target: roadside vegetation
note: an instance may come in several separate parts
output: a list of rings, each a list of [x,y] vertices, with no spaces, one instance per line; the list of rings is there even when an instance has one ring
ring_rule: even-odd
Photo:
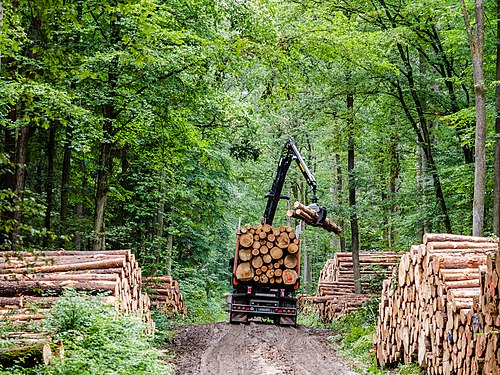
[[[29,375],[50,375],[69,374],[77,375],[106,374],[129,375],[168,375],[173,373],[172,368],[162,360],[164,354],[154,342],[152,337],[144,334],[144,325],[137,317],[124,315],[116,311],[113,307],[102,302],[100,296],[90,296],[68,290],[62,298],[53,305],[47,318],[35,329],[54,335],[54,342],[62,340],[65,354],[61,358],[55,357],[50,365],[42,365],[32,368],[23,368],[21,363],[13,367],[0,369],[0,374]],[[12,327],[2,327],[0,335],[4,336]],[[8,347],[8,340],[2,340],[4,347]]]
[[[378,299],[375,298],[356,311],[345,315],[329,323],[322,323],[314,310],[308,310],[299,315],[299,323],[308,326],[313,326],[325,328],[331,330],[331,335],[329,338],[329,342],[339,355],[345,358],[348,362],[352,363],[356,370],[363,374],[386,375],[417,375],[421,373],[420,367],[415,364],[401,365],[392,370],[384,370],[379,368],[376,364],[375,356],[372,352],[372,338],[376,329],[378,314]]]

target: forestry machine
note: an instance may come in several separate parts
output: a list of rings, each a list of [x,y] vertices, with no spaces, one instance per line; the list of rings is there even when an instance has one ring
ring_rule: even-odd
[[[275,214],[280,199],[290,199],[289,197],[281,194],[286,175],[293,160],[295,160],[307,183],[311,187],[313,195],[312,203],[309,207],[318,213],[318,219],[313,225],[320,226],[326,217],[326,208],[317,205],[316,182],[293,140],[291,139],[286,142],[280,157],[275,177],[270,190],[266,195],[267,203],[262,220],[262,225],[239,227],[237,234],[235,256],[230,263],[233,290],[229,306],[231,323],[248,323],[249,318],[257,317],[271,319],[275,324],[295,326],[297,317],[297,301],[295,293],[299,286],[300,278],[300,242],[298,235],[292,234],[298,249],[293,255],[297,260],[297,265],[293,270],[297,278],[286,281],[284,276],[280,282],[260,277],[251,270],[251,274],[242,279],[237,277],[240,265],[249,260],[242,257],[242,253],[249,250],[244,249],[241,240],[242,236],[259,232],[266,227],[271,229]],[[291,227],[280,227],[277,231],[285,229],[290,232]],[[284,270],[283,277],[288,270]],[[284,269],[285,265],[279,265]]]

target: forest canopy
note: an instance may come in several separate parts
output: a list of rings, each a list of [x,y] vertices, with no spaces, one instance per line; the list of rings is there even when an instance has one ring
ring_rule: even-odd
[[[303,256],[309,265],[302,277],[305,286],[316,279],[323,262],[334,252],[357,246],[364,250],[405,250],[410,243],[419,243],[423,232],[473,233],[473,219],[481,218],[481,235],[500,233],[500,176],[495,125],[500,104],[496,8],[492,2],[484,3],[484,24],[472,2],[426,0],[412,1],[278,1],[270,0],[106,1],[0,0],[0,215],[0,249],[132,249],[146,273],[189,278],[194,268],[206,275],[200,290],[209,295],[227,281],[225,263],[232,255],[237,223],[259,224],[282,148],[287,139],[293,138],[317,180],[319,203],[327,208],[329,216],[344,228],[342,238],[308,227],[303,234]],[[312,195],[299,170],[292,167],[284,189],[291,198],[309,204]],[[478,185],[484,194],[484,213],[473,214]],[[277,208],[276,223],[286,223],[286,200]],[[477,160],[484,160],[484,186],[477,183]],[[478,87],[483,87],[484,107],[478,105]],[[475,132],[483,112],[485,132]],[[478,67],[484,77],[478,80]]]

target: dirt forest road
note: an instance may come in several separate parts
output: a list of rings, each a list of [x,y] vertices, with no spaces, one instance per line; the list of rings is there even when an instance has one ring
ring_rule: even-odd
[[[328,347],[326,330],[301,326],[295,327],[282,327],[268,324],[252,323],[245,325],[233,325],[226,323],[209,324],[184,326],[179,327],[180,332],[172,341],[169,348],[176,356],[172,361],[176,366],[176,375],[220,375],[224,374],[237,375],[353,375],[357,374],[338,358],[338,356]]]

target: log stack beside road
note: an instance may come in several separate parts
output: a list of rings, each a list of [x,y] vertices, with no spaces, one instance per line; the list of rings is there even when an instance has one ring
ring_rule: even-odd
[[[145,290],[151,298],[151,305],[164,313],[168,313],[170,315],[181,314],[186,315],[187,311],[183,297],[179,287],[179,283],[170,276],[155,276],[145,278],[143,285]]]
[[[379,318],[377,330],[374,336],[374,349],[378,363],[382,366],[393,366],[401,362],[408,363],[415,361],[430,374],[479,374],[479,362],[476,355],[477,328],[477,317],[474,313],[474,301],[481,297],[480,278],[480,271],[485,269],[488,254],[492,254],[498,251],[498,238],[476,237],[446,234],[424,234],[423,244],[411,246],[410,252],[403,255],[397,269],[392,278],[384,281],[381,301],[379,305]]]
[[[475,319],[473,326],[476,340],[475,352],[478,369],[480,374],[495,375],[500,374],[500,270],[500,253],[498,252],[487,256],[486,267],[480,275],[481,289],[481,294],[474,305]]]
[[[352,254],[340,252],[335,254],[333,258],[328,260],[321,271],[316,295],[312,300],[317,306],[317,310],[322,320],[328,322],[344,314],[355,310],[365,302],[373,297],[373,292],[377,291],[378,280],[380,282],[391,274],[393,267],[396,266],[402,254],[390,252],[369,253],[369,252],[360,253],[360,269],[362,288],[367,294],[355,294],[354,278]]]
[[[140,269],[134,255],[129,250],[91,251],[61,251],[13,252],[3,252],[0,261],[0,318],[3,323],[8,322],[14,326],[32,322],[44,318],[53,302],[60,296],[65,288],[72,288],[78,291],[85,291],[93,294],[102,293],[106,294],[105,301],[114,305],[117,309],[126,313],[136,313],[142,316],[148,327],[148,332],[153,332],[154,326],[150,313],[150,301],[149,296],[141,291],[142,278]]]

